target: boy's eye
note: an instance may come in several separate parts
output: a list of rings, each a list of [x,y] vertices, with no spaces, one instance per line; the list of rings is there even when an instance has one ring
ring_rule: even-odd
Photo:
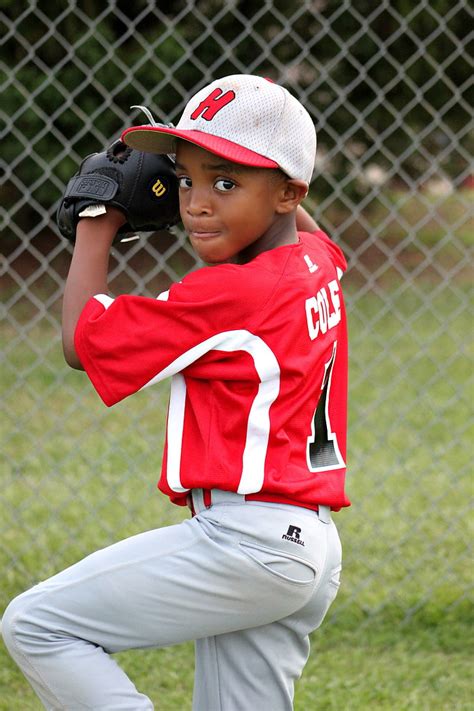
[[[230,191],[231,190],[235,187],[235,183],[231,180],[229,179],[219,179],[215,181],[214,187],[218,190],[224,192]]]
[[[191,179],[187,176],[179,176],[178,179],[179,188],[186,189],[190,188],[192,187],[192,183]]]

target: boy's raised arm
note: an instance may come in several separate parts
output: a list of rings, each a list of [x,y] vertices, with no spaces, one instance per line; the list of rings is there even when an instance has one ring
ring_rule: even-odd
[[[66,361],[72,368],[83,369],[82,365],[77,355],[74,344],[74,334],[79,317],[88,299],[96,294],[108,292],[108,268],[110,248],[120,226],[125,223],[126,219],[123,213],[117,209],[108,207],[106,214],[94,218],[90,217],[81,219],[78,224],[74,251],[65,287],[62,312],[62,334],[63,350]]]
[[[316,231],[320,229],[318,225],[315,221],[303,207],[300,204],[297,209],[296,216],[296,227],[298,231],[305,232],[312,232]]]

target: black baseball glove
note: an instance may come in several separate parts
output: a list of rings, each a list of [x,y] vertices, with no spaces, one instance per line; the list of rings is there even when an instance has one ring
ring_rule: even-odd
[[[121,227],[115,241],[119,241],[127,234],[139,231],[149,232],[167,229],[179,221],[178,183],[173,162],[168,156],[142,152],[130,148],[118,139],[104,152],[91,154],[84,159],[77,174],[68,183],[57,212],[57,223],[61,234],[71,242],[75,241],[77,223],[81,217],[96,216],[106,211],[106,206],[111,205],[123,211],[128,221]]]

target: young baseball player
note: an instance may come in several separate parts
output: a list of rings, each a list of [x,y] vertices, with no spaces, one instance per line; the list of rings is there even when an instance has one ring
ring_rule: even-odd
[[[251,74],[222,77],[197,93],[189,102],[177,127],[156,125],[128,128],[121,139],[140,151],[175,154],[182,221],[196,254],[208,265],[185,277],[156,299],[128,295],[108,296],[107,269],[110,246],[126,217],[114,207],[99,216],[81,219],[64,297],[63,330],[65,359],[72,367],[83,369],[108,407],[170,376],[171,384],[167,431],[159,489],[176,504],[190,507],[192,515],[178,525],[148,531],[100,550],[13,600],[2,621],[6,645],[47,709],[151,710],[153,706],[113,660],[112,653],[133,648],[162,647],[195,639],[196,661],[193,709],[200,711],[287,711],[293,707],[294,686],[309,656],[309,634],[320,625],[338,590],[342,551],[331,513],[350,504],[344,492],[346,444],[347,363],[346,321],[340,280],[346,264],[342,253],[301,207],[313,173],[316,139],[313,123],[303,106],[284,88]]]

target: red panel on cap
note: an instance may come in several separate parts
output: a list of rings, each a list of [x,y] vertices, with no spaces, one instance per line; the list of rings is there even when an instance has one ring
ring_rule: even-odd
[[[250,166],[266,168],[278,168],[279,166],[276,162],[240,145],[228,140],[198,130],[182,130],[175,128],[147,125],[143,126],[130,127],[123,132],[121,137],[123,142],[135,149],[153,152],[153,133],[169,135],[192,143],[230,161]],[[161,146],[156,152],[165,152]]]

